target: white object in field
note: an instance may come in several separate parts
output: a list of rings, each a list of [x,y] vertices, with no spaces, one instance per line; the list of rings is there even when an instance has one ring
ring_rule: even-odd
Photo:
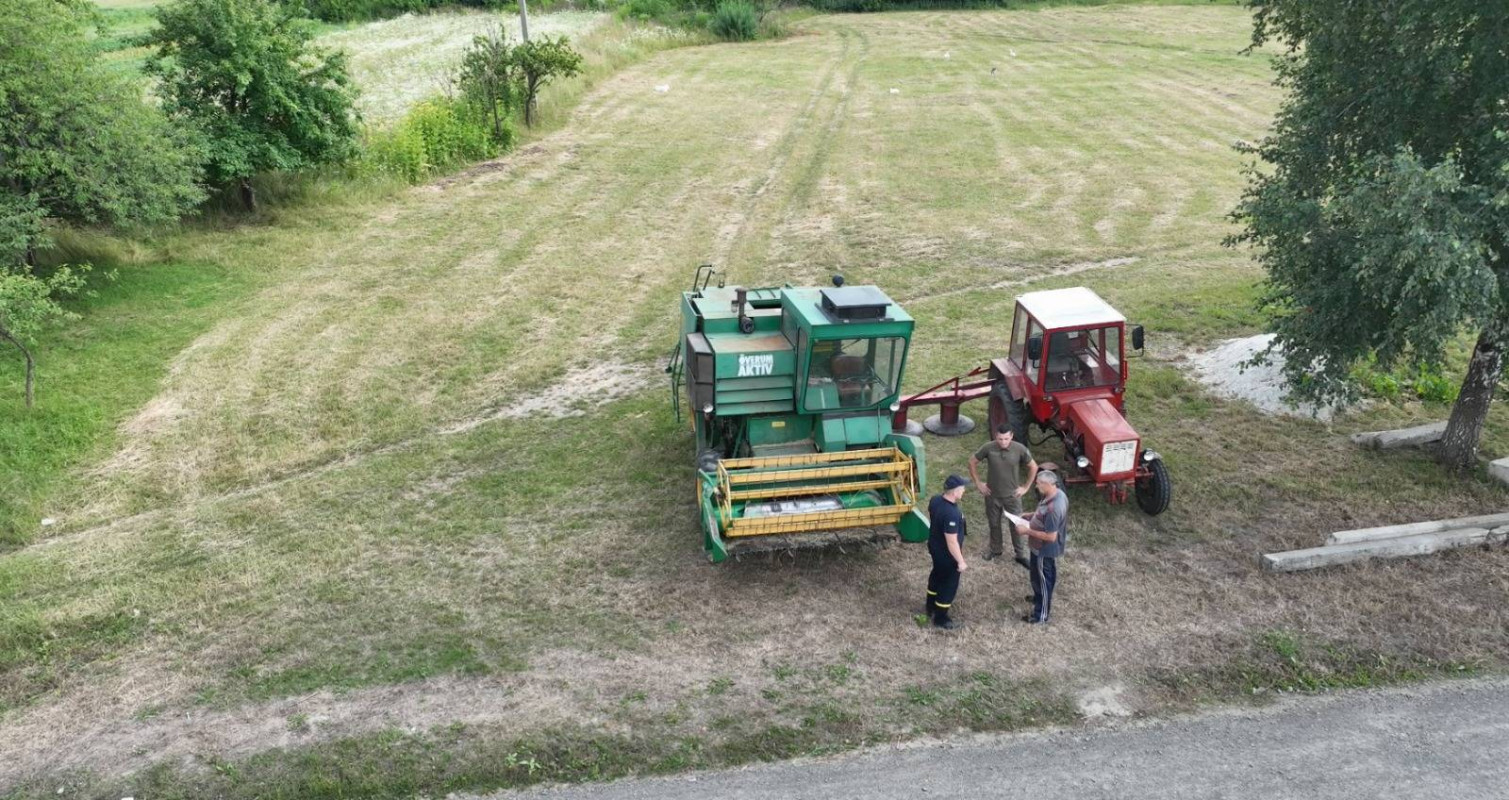
[[[1009,52],[1011,57],[1015,58],[1017,55],[1014,49],[1010,49]]]
[[[950,51],[946,51],[943,55],[944,60],[945,59],[950,59],[951,57],[951,53]]]
[[[667,93],[670,89],[669,85],[663,84],[661,85],[656,85],[653,90],[658,93]]]
[[[1489,475],[1509,485],[1509,458],[1501,458],[1490,463],[1489,468]]]
[[[1459,528],[1440,532],[1357,542],[1266,554],[1261,558],[1264,571],[1277,572],[1299,571],[1378,558],[1395,558],[1421,555],[1493,542],[1502,542],[1509,537],[1509,524],[1492,530],[1479,527]]]
[[[1360,529],[1333,532],[1327,539],[1327,545],[1345,544],[1440,532],[1453,529],[1479,527],[1492,529],[1509,524],[1509,513],[1496,514]]]
[[[889,93],[894,95],[895,94],[899,94],[899,89],[894,87],[889,89]]]
[[[1390,449],[1420,445],[1438,441],[1444,436],[1447,422],[1443,421],[1404,429],[1364,432],[1352,435],[1351,441],[1367,449]]]
[[[843,509],[843,504],[837,496],[829,495],[809,499],[776,501],[747,505],[744,510],[743,518],[761,518],[822,511],[835,511]]]
[[[53,518],[44,518],[40,521],[40,525],[44,527],[49,527],[55,524],[56,520]]]
[[[1268,353],[1264,364],[1251,364],[1252,358],[1267,351],[1276,334],[1270,333],[1228,340],[1205,352],[1193,355],[1194,376],[1215,394],[1249,402],[1263,413],[1315,418],[1324,421],[1329,421],[1339,407],[1294,401],[1290,398],[1284,372],[1285,360],[1281,348]]]

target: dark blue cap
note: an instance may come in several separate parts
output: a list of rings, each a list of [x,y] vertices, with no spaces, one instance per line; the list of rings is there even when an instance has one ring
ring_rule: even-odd
[[[946,478],[944,485],[944,491],[949,491],[962,486],[966,486],[970,483],[966,479],[956,474],[951,474]]]

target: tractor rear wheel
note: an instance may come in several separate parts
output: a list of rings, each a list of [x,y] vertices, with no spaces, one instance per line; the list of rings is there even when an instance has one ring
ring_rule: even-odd
[[[995,425],[1004,424],[1010,427],[1016,440],[1026,445],[1028,432],[1028,412],[1023,403],[1012,398],[1004,382],[998,382],[993,389],[991,399],[992,411],[991,415],[992,427],[988,434],[993,437],[995,433]]]
[[[1148,462],[1149,474],[1135,483],[1136,500],[1140,508],[1148,515],[1155,516],[1166,510],[1171,502],[1172,486],[1169,472],[1161,457]]]

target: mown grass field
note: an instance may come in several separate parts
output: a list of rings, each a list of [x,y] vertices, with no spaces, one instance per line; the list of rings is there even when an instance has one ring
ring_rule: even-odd
[[[1285,577],[1258,573],[1260,551],[1315,544],[1331,529],[1502,509],[1509,494],[1480,478],[1446,478],[1421,453],[1363,454],[1346,443],[1347,432],[1444,414],[1441,408],[1380,406],[1332,424],[1270,417],[1206,394],[1183,373],[1184,350],[1260,328],[1253,304],[1260,275],[1244,253],[1220,246],[1242,181],[1234,141],[1261,137],[1278,102],[1264,54],[1243,55],[1251,20],[1235,6],[1205,4],[812,17],[786,41],[673,49],[617,74],[584,95],[563,127],[504,159],[411,191],[300,207],[265,224],[204,226],[147,242],[120,270],[148,304],[155,277],[189,269],[208,300],[155,334],[108,336],[103,327],[153,319],[127,291],[86,317],[79,348],[53,347],[45,392],[85,391],[67,377],[126,372],[107,445],[38,498],[34,514],[58,520],[0,555],[0,754],[0,786],[49,795],[64,781],[86,792],[244,796],[398,795],[733,763],[969,729],[992,730],[1074,720],[1076,696],[1109,688],[1140,713],[1277,688],[1320,688],[1496,668],[1505,662],[1509,553],[1502,549]],[[1013,296],[1024,289],[1087,284],[1148,328],[1153,357],[1134,364],[1131,420],[1174,469],[1175,507],[1157,520],[1071,492],[1075,537],[1050,630],[1015,625],[1026,583],[1018,568],[978,561],[964,578],[958,634],[942,636],[914,625],[928,558],[914,547],[705,564],[690,503],[691,441],[673,418],[660,366],[676,335],[676,297],[705,260],[746,285],[824,282],[833,271],[883,287],[919,320],[907,386],[921,389],[1004,350]],[[932,489],[979,444],[929,438]],[[1496,409],[1486,451],[1509,453],[1509,420]],[[523,413],[548,396],[573,416]],[[966,511],[983,539],[983,509],[972,496]],[[31,424],[12,403],[0,425]]]

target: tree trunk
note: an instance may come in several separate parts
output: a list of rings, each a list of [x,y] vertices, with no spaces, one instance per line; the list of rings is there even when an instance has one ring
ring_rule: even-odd
[[[253,213],[257,212],[257,207],[255,191],[248,176],[240,180],[240,195],[246,211]]]
[[[0,329],[0,338],[13,344],[22,353],[25,360],[25,402],[26,408],[31,409],[34,405],[34,360],[32,355],[22,343],[3,329]]]
[[[1469,363],[1467,372],[1440,446],[1441,459],[1448,466],[1458,470],[1467,470],[1475,466],[1481,434],[1496,388],[1503,375],[1505,342],[1509,339],[1509,320],[1500,319],[1492,322],[1480,335]]]

